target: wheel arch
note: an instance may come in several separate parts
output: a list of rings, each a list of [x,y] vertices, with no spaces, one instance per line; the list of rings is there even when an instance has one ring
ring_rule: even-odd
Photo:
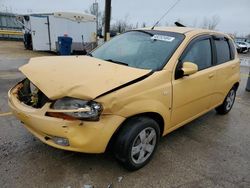
[[[107,150],[111,150],[112,146],[114,143],[117,137],[118,136],[121,129],[126,123],[128,121],[133,118],[138,117],[148,117],[156,121],[159,126],[160,130],[160,135],[163,136],[164,129],[165,125],[164,119],[159,113],[153,112],[144,112],[146,113],[142,113],[131,116],[126,118],[120,125],[113,134],[106,148],[106,152]]]
[[[233,86],[236,90],[237,91],[239,86],[239,82],[236,82]]]

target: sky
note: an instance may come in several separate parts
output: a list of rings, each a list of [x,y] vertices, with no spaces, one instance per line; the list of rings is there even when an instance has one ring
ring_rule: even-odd
[[[167,15],[159,24],[164,25],[167,23],[171,25],[178,20],[185,25],[198,27],[201,26],[205,19],[211,19],[216,16],[219,21],[216,29],[220,31],[235,34],[242,36],[250,34],[250,0],[179,0],[179,2]],[[149,26],[154,24],[167,10],[170,7],[177,1],[175,0],[112,0],[112,23],[118,20],[127,18],[127,21],[135,25],[138,23],[140,27],[144,21]],[[16,13],[29,13],[61,11],[84,12],[84,10],[88,9],[95,0],[0,0],[0,11],[6,11]],[[105,0],[97,0],[100,10],[104,10]]]

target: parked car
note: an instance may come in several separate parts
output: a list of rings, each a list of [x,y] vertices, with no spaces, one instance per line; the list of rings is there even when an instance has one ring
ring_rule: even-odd
[[[248,51],[248,47],[246,43],[244,42],[236,42],[237,50],[238,53],[247,53]]]
[[[237,55],[232,39],[227,35],[219,32],[182,27],[160,27],[128,31],[115,37],[96,49],[88,56],[46,57],[32,58],[29,63],[19,69],[27,78],[16,85],[8,92],[9,104],[13,113],[24,125],[29,131],[43,142],[51,146],[61,149],[89,153],[103,153],[109,148],[115,153],[115,157],[129,170],[136,170],[147,164],[155,152],[160,138],[211,110],[215,108],[218,114],[227,114],[233,106],[240,78],[240,61]]]
[[[248,53],[250,50],[250,43],[248,42],[244,42],[246,45],[248,49]]]

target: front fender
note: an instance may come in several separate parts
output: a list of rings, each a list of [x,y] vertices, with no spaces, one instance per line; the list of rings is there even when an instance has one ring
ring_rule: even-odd
[[[116,112],[115,113],[120,115],[121,116],[125,117],[129,117],[135,114],[138,114],[148,112],[154,112],[159,114],[163,117],[166,116],[166,113],[168,110],[169,109],[160,102],[155,100],[150,100],[146,99],[144,100],[140,100],[134,101],[119,108],[118,105],[117,108],[119,109],[115,109]]]
[[[156,113],[162,116],[165,125],[170,125],[170,118],[172,94],[172,88],[170,80],[171,80],[171,74],[167,71],[161,71],[153,73],[154,74],[139,82],[130,85],[121,89],[108,94],[95,100],[103,105],[104,109],[102,114],[112,114],[120,116],[126,118],[140,114],[145,113]],[[166,130],[167,126],[164,126],[164,131]]]
[[[141,100],[133,101],[133,102],[126,104],[122,106],[117,106],[113,108],[112,109],[112,113],[117,114],[115,115],[121,116],[125,118],[130,118],[128,117],[134,116],[138,114],[149,113],[155,113],[160,114],[164,121],[164,125],[169,125],[170,117],[170,110],[167,106],[156,100],[143,99]],[[164,126],[164,133],[167,127],[167,126]]]

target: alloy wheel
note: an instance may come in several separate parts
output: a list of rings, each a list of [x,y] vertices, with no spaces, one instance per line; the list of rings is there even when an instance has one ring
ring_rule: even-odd
[[[140,164],[144,162],[150,157],[154,150],[156,145],[157,139],[157,135],[155,129],[154,129],[150,127],[143,129],[136,137],[133,143],[131,151],[131,155],[132,161],[136,164]]]

